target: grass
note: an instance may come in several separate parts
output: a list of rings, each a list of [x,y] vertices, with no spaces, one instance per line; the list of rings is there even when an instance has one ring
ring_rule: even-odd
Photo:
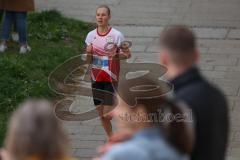
[[[11,113],[15,110],[17,105],[25,99],[33,97],[53,99],[57,97],[48,87],[48,82],[47,82],[49,73],[57,66],[69,58],[82,53],[85,38],[87,33],[92,29],[92,25],[76,20],[71,19],[64,17],[58,11],[46,11],[39,13],[33,13],[28,16],[28,42],[32,49],[31,53],[24,55],[18,54],[19,48],[18,44],[9,41],[8,48],[9,48],[5,53],[0,55],[0,107],[0,147],[3,143],[3,141],[6,131],[7,122]]]

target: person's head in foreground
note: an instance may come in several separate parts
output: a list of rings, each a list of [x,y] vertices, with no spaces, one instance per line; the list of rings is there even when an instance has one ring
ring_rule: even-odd
[[[118,132],[131,132],[132,134],[131,138],[122,143],[116,144],[101,158],[104,159],[123,159],[128,160],[132,159],[145,160],[157,159],[162,160],[177,160],[189,159],[186,155],[191,152],[192,144],[191,134],[184,120],[167,118],[170,115],[174,116],[183,114],[182,110],[170,100],[167,100],[162,94],[162,87],[156,82],[144,77],[141,82],[137,83],[133,81],[120,82],[118,94],[118,104],[111,114],[116,121]],[[165,117],[164,111],[167,115]]]
[[[195,36],[193,32],[185,26],[181,25],[177,25],[175,26],[171,26],[167,27],[161,32],[160,37],[160,45],[161,49],[160,54],[160,62],[168,68],[168,72],[166,74],[169,79],[172,79],[184,72],[195,65],[197,62],[199,57],[199,53],[197,49]]]
[[[45,100],[28,100],[19,106],[11,118],[5,143],[5,147],[8,159],[9,160],[27,160],[25,159],[33,160],[59,160],[67,158],[68,154],[68,141],[62,128],[59,122],[55,116],[53,112],[53,107],[51,103]]]

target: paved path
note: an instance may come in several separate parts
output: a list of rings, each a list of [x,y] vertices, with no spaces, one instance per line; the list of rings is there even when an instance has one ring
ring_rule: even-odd
[[[240,156],[240,100],[240,9],[240,0],[147,0],[58,0],[38,0],[36,3],[39,10],[54,8],[59,10],[67,16],[87,21],[93,22],[96,6],[100,4],[106,4],[111,6],[113,18],[112,23],[126,35],[128,40],[132,40],[134,45],[132,49],[134,55],[128,62],[141,62],[145,61],[158,63],[158,49],[157,44],[158,40],[158,36],[161,30],[165,25],[183,23],[192,27],[197,34],[198,38],[199,46],[201,53],[201,60],[199,64],[203,73],[208,79],[216,84],[223,90],[229,101],[231,122],[231,126],[230,143],[228,149],[228,160],[237,160]],[[65,127],[69,134],[73,145],[72,155],[85,159],[89,159],[96,154],[95,148],[104,143],[105,139],[103,130],[98,120],[94,120],[87,122],[64,122]],[[93,104],[89,98],[81,98],[81,104]],[[72,106],[72,112],[78,112],[84,108],[79,109],[78,107]]]

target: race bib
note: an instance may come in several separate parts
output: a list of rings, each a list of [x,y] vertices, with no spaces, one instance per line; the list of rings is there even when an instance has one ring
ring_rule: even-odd
[[[100,56],[93,56],[93,66],[99,68],[105,68],[109,66],[109,64],[108,57],[104,56],[98,57]]]

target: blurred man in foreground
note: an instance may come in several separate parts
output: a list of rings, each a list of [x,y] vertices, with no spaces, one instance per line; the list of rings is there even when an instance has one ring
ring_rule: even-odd
[[[203,160],[221,160],[225,159],[225,154],[227,143],[229,121],[228,123],[228,112],[226,100],[222,93],[216,88],[204,79],[200,73],[196,65],[199,57],[199,52],[196,45],[196,40],[193,32],[184,26],[171,26],[164,29],[160,36],[160,47],[161,45],[160,60],[161,64],[165,65],[168,69],[166,76],[174,86],[174,91],[177,97],[183,100],[192,110],[196,121],[195,125],[196,141],[193,153],[192,154],[192,159]]]

